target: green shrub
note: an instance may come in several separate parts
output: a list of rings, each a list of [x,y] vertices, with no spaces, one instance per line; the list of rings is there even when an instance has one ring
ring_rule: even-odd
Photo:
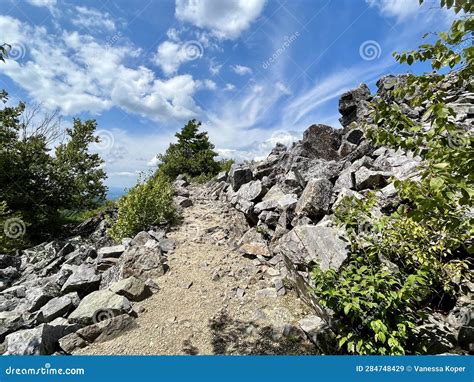
[[[187,174],[192,178],[200,176],[211,177],[217,174],[219,170],[219,164],[214,158],[218,155],[214,150],[214,146],[209,140],[207,132],[199,132],[201,123],[195,120],[190,120],[176,136],[179,139],[177,143],[170,144],[165,153],[157,156],[161,162],[157,171],[173,180],[180,174]]]
[[[222,172],[229,172],[232,166],[235,162],[233,159],[223,159],[218,162],[219,164],[219,171]]]
[[[156,226],[173,222],[175,218],[175,208],[173,204],[173,191],[169,179],[161,175],[155,175],[147,180],[141,181],[129,191],[127,195],[118,200],[118,219],[109,231],[109,233],[114,240],[119,241],[125,237],[132,237],[140,231],[148,229],[152,226]]]

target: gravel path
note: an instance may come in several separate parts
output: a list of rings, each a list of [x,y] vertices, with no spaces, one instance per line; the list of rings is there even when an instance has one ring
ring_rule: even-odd
[[[194,188],[192,195],[194,205],[184,210],[183,223],[167,235],[177,243],[177,249],[168,256],[169,271],[163,276],[155,280],[161,289],[155,295],[133,306],[138,313],[137,327],[108,342],[95,343],[75,354],[306,354],[314,352],[314,348],[299,332],[295,334],[288,324],[294,325],[308,310],[292,291],[287,291],[286,296],[264,297],[256,296],[257,290],[272,287],[271,276],[235,250],[232,238],[238,226],[239,217],[236,212],[221,202],[207,199],[205,194]]]

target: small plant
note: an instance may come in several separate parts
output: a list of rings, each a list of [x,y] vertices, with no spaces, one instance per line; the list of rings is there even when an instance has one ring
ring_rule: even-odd
[[[110,236],[115,240],[119,242],[122,238],[133,236],[140,231],[147,229],[154,226],[172,223],[177,215],[173,203],[173,191],[169,179],[161,175],[155,175],[145,180],[141,179],[130,191],[117,202],[118,208],[118,219],[109,231]]]

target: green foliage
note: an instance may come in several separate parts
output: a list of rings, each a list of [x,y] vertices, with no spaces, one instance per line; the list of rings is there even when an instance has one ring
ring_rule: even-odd
[[[94,135],[97,125],[96,120],[88,120],[84,122],[75,117],[73,124],[73,128],[65,130],[69,138],[68,142],[60,145],[56,149],[56,168],[59,173],[59,180],[63,181],[61,185],[62,193],[70,197],[66,204],[73,207],[78,210],[84,210],[96,207],[105,200],[106,188],[103,184],[106,174],[100,167],[104,161],[96,154],[92,154],[88,151],[90,144],[99,142],[99,138]],[[75,174],[72,178],[67,177],[70,174]]]
[[[187,174],[191,177],[206,176],[215,176],[219,170],[219,163],[214,160],[217,154],[214,150],[214,146],[209,140],[207,132],[199,132],[201,123],[193,119],[188,122],[179,133],[175,133],[179,142],[170,145],[164,154],[157,155],[161,162],[158,171],[172,180],[181,174]]]
[[[0,253],[8,253],[19,247],[23,242],[23,238],[26,228],[26,226],[20,214],[9,211],[7,205],[4,201],[0,201]]]
[[[103,163],[98,156],[87,153],[88,145],[97,139],[93,136],[95,122],[86,120],[85,124],[76,119],[73,128],[67,131],[69,138],[68,142],[59,146],[54,157],[49,153],[48,138],[44,133],[26,134],[27,128],[20,120],[25,108],[24,102],[17,106],[0,109],[0,194],[8,209],[20,215],[28,227],[27,234],[23,237],[24,241],[38,242],[47,239],[58,231],[63,220],[61,214],[64,209],[77,211],[86,208],[94,207],[103,200],[105,189],[102,182],[106,174],[98,167]],[[7,94],[4,90],[0,95],[0,99],[6,104]],[[24,243],[16,240],[18,247]]]
[[[418,179],[395,180],[394,184],[403,202],[396,211],[386,216],[373,215],[377,200],[373,194],[362,200],[345,199],[336,213],[339,223],[346,228],[351,244],[351,251],[346,265],[339,271],[314,269],[315,293],[321,298],[321,302],[333,310],[339,319],[338,336],[341,352],[355,354],[389,354],[424,353],[428,349],[420,342],[416,329],[433,309],[443,309],[443,303],[455,299],[461,283],[470,277],[472,270],[470,238],[474,235],[472,208],[474,163],[473,140],[461,124],[455,123],[455,111],[446,105],[448,82],[456,81],[454,86],[472,89],[474,47],[459,48],[472,35],[474,27],[474,19],[470,15],[454,22],[449,32],[440,34],[437,43],[423,45],[417,50],[394,55],[399,62],[411,64],[416,61],[430,61],[435,73],[419,76],[408,76],[405,83],[387,95],[389,100],[379,99],[372,105],[374,125],[366,126],[366,134],[374,144],[410,151],[423,158]],[[402,113],[396,101],[409,98],[411,107],[429,105],[422,119],[431,125],[428,130]],[[473,6],[467,1],[442,1],[442,6],[454,7],[459,11]],[[448,67],[448,73],[442,74],[436,71]]]
[[[222,172],[229,172],[232,166],[235,162],[233,159],[223,159],[218,162],[219,164],[219,171]]]
[[[172,223],[175,219],[176,214],[173,202],[173,190],[170,182],[168,178],[160,174],[157,174],[145,180],[139,180],[138,184],[131,189],[127,194],[117,201],[118,209],[118,216],[117,220],[113,226],[108,232],[114,240],[119,241],[125,237],[132,237],[140,231],[145,230],[153,226],[157,226]]]

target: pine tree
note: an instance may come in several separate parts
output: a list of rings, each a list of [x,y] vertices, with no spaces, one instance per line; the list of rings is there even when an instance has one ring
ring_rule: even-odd
[[[219,170],[219,165],[214,158],[218,155],[214,150],[215,146],[210,142],[207,132],[198,132],[202,123],[193,119],[186,124],[180,132],[175,135],[178,139],[178,142],[170,145],[164,154],[157,155],[161,162],[158,171],[163,174],[173,179],[180,174],[187,174],[192,177],[196,177],[202,175],[215,175]]]

